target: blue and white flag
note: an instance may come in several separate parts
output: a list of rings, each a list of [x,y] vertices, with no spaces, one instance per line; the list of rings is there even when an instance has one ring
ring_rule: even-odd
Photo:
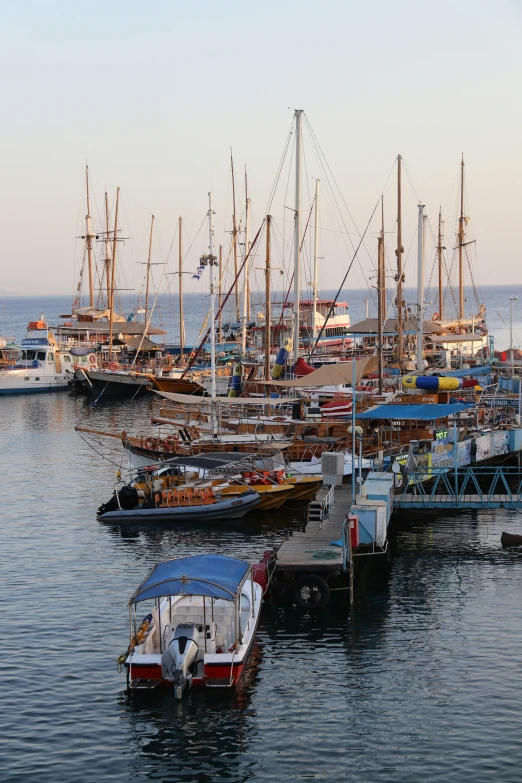
[[[199,280],[205,268],[204,266],[199,266],[197,269],[196,273],[192,276],[192,279],[196,279]]]

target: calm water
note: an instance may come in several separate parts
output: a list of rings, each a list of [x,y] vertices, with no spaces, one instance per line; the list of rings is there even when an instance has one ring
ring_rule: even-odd
[[[95,508],[111,494],[121,456],[117,442],[102,445],[112,464],[90,449],[73,429],[78,422],[102,429],[137,429],[148,420],[148,400],[92,406],[87,400],[64,393],[0,399],[0,452],[2,456],[2,495],[0,573],[2,608],[2,703],[0,723],[2,781],[135,781],[144,780],[213,782],[302,780],[411,782],[520,781],[522,720],[519,707],[522,682],[522,553],[500,549],[501,530],[522,531],[522,516],[505,511],[458,516],[401,517],[395,525],[391,564],[380,563],[374,575],[362,574],[356,607],[351,617],[341,602],[322,614],[272,607],[264,608],[256,649],[245,683],[237,693],[191,691],[181,704],[169,696],[137,701],[128,698],[114,660],[128,645],[127,600],[150,566],[165,558],[209,550],[256,560],[297,514],[261,516],[223,528],[127,531],[97,523]],[[28,321],[27,303],[18,320]]]

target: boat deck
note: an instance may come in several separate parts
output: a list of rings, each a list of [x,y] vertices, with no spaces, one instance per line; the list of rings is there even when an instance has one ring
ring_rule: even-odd
[[[277,553],[276,570],[289,571],[329,571],[334,570],[342,566],[342,547],[334,547],[330,544],[342,537],[343,521],[350,511],[352,496],[351,485],[344,484],[334,488],[334,497],[333,502],[330,506],[327,517],[322,520],[312,518],[312,514],[304,532],[295,532],[284,541]],[[312,510],[319,505],[323,506],[329,492],[329,487],[321,487],[317,493],[315,503],[312,504]],[[320,556],[328,551],[331,555]]]

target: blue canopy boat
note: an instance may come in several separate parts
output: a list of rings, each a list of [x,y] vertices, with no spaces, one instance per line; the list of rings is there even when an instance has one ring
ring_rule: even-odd
[[[252,647],[259,619],[263,593],[262,584],[266,585],[266,563],[253,567],[245,561],[220,555],[204,554],[166,561],[154,567],[129,600],[131,642],[127,653],[118,660],[125,666],[128,690],[148,690],[163,686],[173,687],[175,698],[181,698],[185,690],[193,686],[220,687],[232,687],[239,682]],[[137,604],[147,601],[153,605],[138,629],[136,618]]]

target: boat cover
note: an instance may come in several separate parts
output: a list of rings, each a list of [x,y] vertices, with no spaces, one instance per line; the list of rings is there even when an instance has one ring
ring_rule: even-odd
[[[171,595],[187,595],[202,596],[232,601],[236,599],[250,567],[247,562],[234,558],[210,554],[204,554],[170,560],[156,565],[141,584],[128,603],[136,603],[144,600]]]
[[[247,462],[251,462],[252,458],[257,458],[257,455],[249,453],[233,452],[209,452],[190,456],[181,456],[166,460],[163,464],[171,466],[190,467],[212,470],[231,464]]]
[[[475,406],[472,404],[456,403],[450,404],[442,404],[434,403],[432,404],[388,404],[376,406],[356,415],[356,419],[381,419],[414,420],[433,420],[447,417],[468,409]]]

